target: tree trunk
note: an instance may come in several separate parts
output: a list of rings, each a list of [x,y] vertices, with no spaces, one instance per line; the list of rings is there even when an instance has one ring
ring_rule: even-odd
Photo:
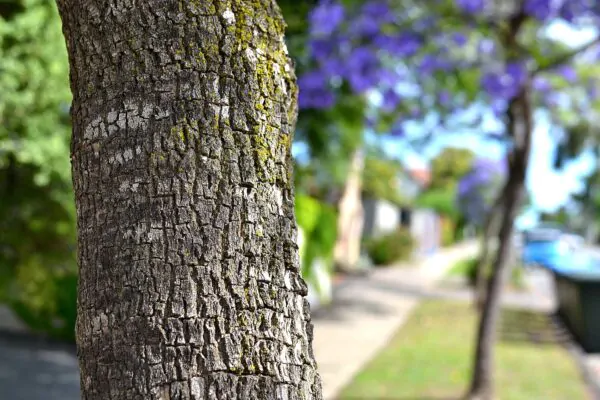
[[[299,271],[290,147],[297,111],[295,77],[283,42],[284,24],[275,0],[188,1],[174,0],[148,0],[142,1],[58,0],[69,54],[73,100],[72,168],[78,219],[80,277],[78,303],[77,339],[83,399],[322,399],[321,385],[312,350],[312,334],[306,288]]]
[[[475,296],[475,305],[478,310],[481,310],[485,301],[486,296],[487,276],[489,269],[489,260],[491,241],[497,239],[498,235],[498,226],[501,218],[502,206],[502,193],[500,193],[493,206],[484,225],[484,230],[481,243],[481,251],[478,260],[477,260],[474,292]]]
[[[513,145],[508,158],[509,164],[507,182],[502,192],[503,200],[503,213],[498,238],[499,242],[496,258],[493,264],[492,275],[488,283],[486,299],[483,308],[479,324],[472,380],[468,398],[487,400],[494,398],[493,374],[494,356],[494,349],[501,308],[501,293],[508,276],[514,221],[520,208],[521,201],[525,188],[525,181],[531,145],[532,125],[532,115],[527,85],[511,103],[508,112],[508,128],[509,134],[513,139]]]
[[[363,168],[363,156],[362,151],[358,148],[353,155],[351,165],[346,182],[343,195],[339,203],[338,230],[338,235],[334,249],[334,262],[337,267],[343,270],[351,270],[355,268],[360,257],[360,248],[364,217],[361,192],[361,180]]]

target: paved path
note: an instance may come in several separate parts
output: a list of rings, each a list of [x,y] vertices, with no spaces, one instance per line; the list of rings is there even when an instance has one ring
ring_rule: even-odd
[[[315,328],[314,348],[323,380],[325,399],[332,399],[373,356],[384,347],[420,300],[425,297],[437,297],[470,300],[471,293],[457,286],[435,286],[455,262],[476,252],[476,244],[470,243],[443,251],[414,267],[405,267],[377,270],[367,278],[354,278],[342,283],[335,291],[335,306],[313,312]],[[0,331],[0,399],[27,400],[79,400],[78,372],[74,346],[36,339],[30,336]],[[542,311],[554,309],[551,281],[542,271],[533,271],[526,277],[534,293],[507,292],[504,297],[504,304],[516,307],[536,308]],[[596,376],[600,385],[600,356],[584,355],[583,359],[591,375]],[[0,323],[4,319],[0,312]]]
[[[404,322],[414,307],[427,292],[447,271],[456,261],[476,254],[477,244],[470,242],[440,252],[425,260],[415,267],[401,267],[375,270],[368,278],[356,279],[341,285],[335,292],[335,303],[331,308],[318,310],[313,314],[314,322],[314,349],[322,379],[325,399],[332,399],[373,356],[386,345],[396,331]]]
[[[21,400],[79,400],[79,376],[75,349],[74,345],[70,345],[34,338],[29,335],[1,332],[0,337],[0,399]]]

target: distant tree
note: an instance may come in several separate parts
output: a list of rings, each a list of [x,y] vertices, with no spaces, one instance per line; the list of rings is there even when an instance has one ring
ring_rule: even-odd
[[[458,207],[469,222],[477,226],[482,227],[485,223],[486,218],[491,212],[495,202],[502,188],[506,174],[506,166],[503,160],[493,160],[485,158],[477,158],[472,164],[469,171],[459,180],[456,200]]]
[[[482,229],[481,246],[479,258],[476,265],[475,292],[475,305],[479,308],[483,307],[486,295],[487,278],[489,271],[491,247],[497,236],[500,219],[499,211],[502,199],[501,192],[506,176],[506,166],[502,160],[493,160],[485,158],[478,158],[474,162],[470,171],[459,182],[456,200],[458,206],[469,222]]]
[[[428,187],[431,189],[454,189],[462,178],[472,169],[472,165],[475,158],[475,153],[469,149],[449,147],[441,151],[437,156],[432,159],[430,164],[431,176],[431,180]]]
[[[404,171],[402,164],[398,161],[387,157],[384,155],[375,153],[373,154],[368,154],[366,158],[363,173],[363,186],[362,190],[364,195],[373,198],[386,200],[395,204],[400,205],[408,200],[402,195],[402,188],[400,185],[400,176]]]
[[[599,36],[574,49],[561,38],[548,35],[548,25],[559,20],[576,28],[595,28],[600,20],[600,6],[596,2],[585,0],[560,1],[534,0],[501,1],[487,0],[394,1],[372,0],[359,4],[349,1],[321,1],[312,14],[316,22],[311,37],[312,69],[299,76],[301,89],[300,107],[310,109],[331,109],[344,100],[348,91],[367,96],[376,91],[381,99],[373,113],[364,113],[363,117],[391,115],[389,124],[383,124],[389,133],[402,136],[416,120],[433,120],[431,135],[442,132],[439,127],[457,123],[476,127],[481,134],[500,138],[506,142],[507,180],[502,190],[498,233],[499,243],[478,330],[478,337],[469,397],[476,399],[494,398],[493,375],[494,344],[500,312],[500,298],[507,276],[515,218],[522,204],[534,130],[534,109],[543,108],[552,111],[558,125],[568,124],[562,111],[569,110],[571,115],[588,119],[594,116],[598,85],[590,73],[597,65]],[[501,123],[502,130],[492,133],[485,122],[491,118]],[[384,118],[376,118],[374,125],[376,130]]]
[[[73,201],[69,154],[70,107],[71,97],[68,81],[68,61],[58,13],[54,2],[43,0],[0,0],[0,302],[5,302],[33,329],[66,339],[72,339],[75,321],[75,291],[77,282],[75,212]]]

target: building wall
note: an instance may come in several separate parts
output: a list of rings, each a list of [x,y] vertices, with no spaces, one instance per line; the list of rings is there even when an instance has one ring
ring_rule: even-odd
[[[364,217],[363,236],[368,237],[373,237],[380,236],[393,231],[400,226],[401,211],[399,207],[389,202],[382,200],[377,200],[366,198],[363,201]]]
[[[438,215],[431,210],[421,209],[416,209],[411,212],[410,224],[409,228],[417,243],[415,251],[416,255],[421,256],[430,254],[436,251],[441,246],[441,221]]]

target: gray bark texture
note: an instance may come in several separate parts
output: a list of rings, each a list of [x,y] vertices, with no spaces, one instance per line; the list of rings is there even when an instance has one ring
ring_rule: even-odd
[[[487,294],[486,292],[488,279],[490,258],[490,247],[495,244],[498,235],[499,225],[501,221],[503,209],[502,204],[504,188],[500,193],[495,201],[489,214],[486,219],[484,226],[484,231],[481,240],[481,248],[479,257],[477,261],[474,293],[475,291],[475,306],[480,312],[483,307]]]
[[[57,0],[69,55],[73,101],[72,165],[78,220],[80,274],[78,304],[77,337],[83,399],[322,399],[321,385],[312,350],[312,331],[305,285],[299,273],[290,146],[297,113],[297,90],[293,69],[284,44],[284,23],[275,0]]]

